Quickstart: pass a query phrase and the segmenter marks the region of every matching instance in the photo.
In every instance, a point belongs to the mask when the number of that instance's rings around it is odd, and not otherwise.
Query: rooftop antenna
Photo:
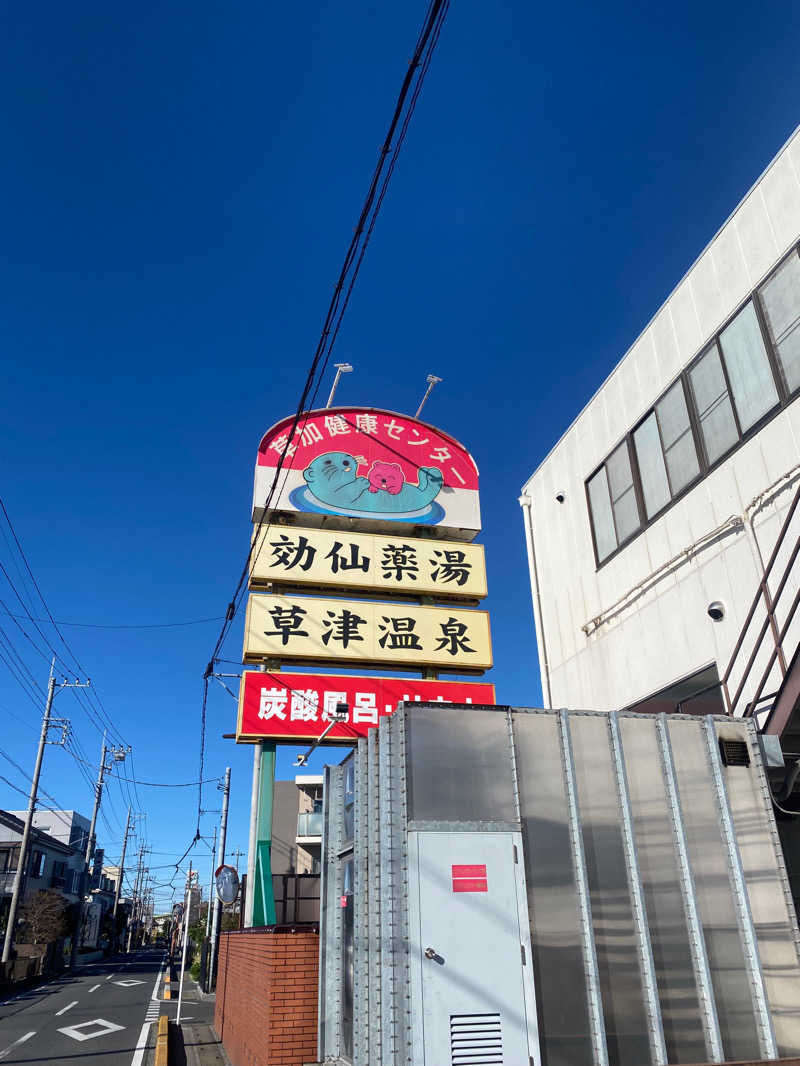
[[[444,379],[430,373],[426,378],[428,385],[427,389],[418,408],[414,417],[418,418],[431,392],[435,385]]]
[[[326,409],[331,407],[334,397],[340,378],[343,373],[348,373],[353,371],[353,366],[346,362],[334,364],[336,369],[336,373],[332,388],[326,404]]]

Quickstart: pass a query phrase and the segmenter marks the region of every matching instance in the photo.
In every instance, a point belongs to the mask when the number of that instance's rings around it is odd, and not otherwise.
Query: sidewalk
[[[177,999],[167,1001],[161,1000],[159,1013],[170,1018],[170,1029],[168,1066],[232,1066],[213,1029],[215,995],[205,995],[186,971],[184,978],[180,1028],[175,1025],[178,1004]],[[145,1066],[155,1066],[155,1048],[157,1025],[152,1025],[148,1040]],[[177,990],[177,980],[172,987]],[[163,987],[158,994],[163,997]]]

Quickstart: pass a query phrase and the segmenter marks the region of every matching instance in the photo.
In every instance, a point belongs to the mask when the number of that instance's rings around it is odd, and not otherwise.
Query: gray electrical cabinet
[[[320,957],[319,1058],[323,1062],[371,1066],[645,1066],[800,1056],[800,938],[773,816],[770,794],[754,722],[721,718],[411,704],[381,722],[341,765],[325,769]]]
[[[521,863],[522,836],[508,832],[425,832],[409,833],[409,886],[413,886],[409,895],[409,974],[412,985],[412,1015],[420,1021],[414,1028],[413,1061],[421,1063],[481,1063],[534,1061],[539,1042],[530,1038],[535,1031],[535,1007],[524,876]]]

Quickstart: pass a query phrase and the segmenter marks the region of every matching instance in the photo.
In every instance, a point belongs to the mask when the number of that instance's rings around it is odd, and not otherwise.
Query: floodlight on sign
[[[237,872],[233,867],[226,865],[222,865],[215,872],[215,885],[218,898],[224,904],[232,904],[238,898],[240,886],[239,879]]]

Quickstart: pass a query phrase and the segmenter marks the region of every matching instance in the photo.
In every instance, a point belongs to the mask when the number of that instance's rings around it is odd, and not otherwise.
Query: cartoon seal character
[[[397,466],[402,480],[402,471],[397,464],[374,462],[368,477],[357,476],[358,461],[351,455],[341,452],[327,452],[315,458],[302,473],[312,497],[327,507],[362,511],[366,514],[417,512],[424,509],[436,498],[443,485],[443,474],[436,467],[421,467],[418,472],[418,484],[400,483],[393,469],[390,477],[382,467]],[[385,488],[381,483],[384,479],[388,482]]]

